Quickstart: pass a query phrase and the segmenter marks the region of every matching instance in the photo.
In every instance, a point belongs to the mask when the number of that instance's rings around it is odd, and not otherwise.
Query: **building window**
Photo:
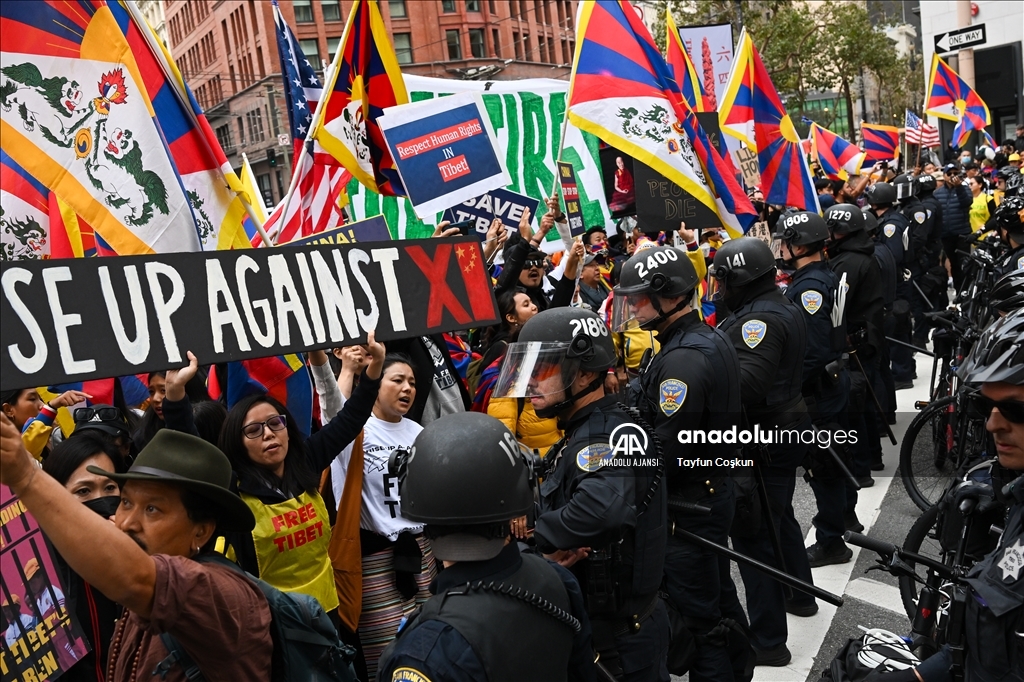
[[[298,41],[301,50],[306,59],[315,70],[319,70],[321,67],[320,63],[319,48],[317,39],[304,39]]]
[[[257,183],[260,191],[263,197],[264,205],[270,207],[275,205],[273,198],[271,186],[271,179],[269,174],[261,174],[256,176]]]
[[[458,30],[446,30],[446,39],[448,50],[448,58],[454,60],[461,59],[462,57],[460,34]]]
[[[246,146],[246,138],[245,131],[244,122],[242,117],[237,117],[237,124],[239,136],[239,142],[240,146]]]
[[[231,139],[230,126],[227,124],[218,127],[215,132],[218,141],[221,147],[225,152],[229,152],[233,146]]]
[[[480,12],[480,0],[466,0],[466,8],[467,12]]]
[[[513,38],[513,44],[515,59],[520,61],[522,58],[522,54],[521,47],[520,36],[518,32],[513,32],[512,36]]]
[[[510,13],[510,18],[519,18],[519,12],[518,3],[514,0],[509,1]]]
[[[407,17],[407,9],[405,0],[389,0],[388,6],[389,8],[389,13],[392,18],[403,18]]]
[[[397,33],[393,35],[394,41],[394,47],[398,64],[409,64],[413,62],[413,54],[411,42],[411,33]]]
[[[340,21],[341,17],[340,0],[322,0],[321,7],[324,21]]]
[[[482,58],[486,56],[484,29],[469,29],[469,37],[472,57],[477,58]]]
[[[246,112],[246,119],[249,138],[250,142],[259,142],[264,140],[265,136],[263,124],[262,110],[258,108]]]
[[[327,37],[327,56],[328,60],[333,60],[337,51],[339,47],[341,38],[339,37]]]
[[[297,23],[312,23],[314,20],[312,8],[312,0],[294,0],[293,4],[295,15],[295,19]]]
[[[499,33],[499,29],[492,29],[492,42],[493,46],[494,56],[500,58],[501,56]]]
[[[530,46],[530,38],[529,34],[523,34],[523,50],[524,60],[529,61],[536,61],[535,57],[532,53]]]
[[[497,14],[496,1],[494,0],[489,0],[489,10],[490,14],[495,15]]]
[[[442,0],[442,11],[445,13],[452,13],[456,12],[455,0]]]

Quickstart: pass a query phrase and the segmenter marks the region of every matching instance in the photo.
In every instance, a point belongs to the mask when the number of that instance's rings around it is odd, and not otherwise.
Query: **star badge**
[[[1019,537],[1014,545],[1006,547],[1004,551],[1003,556],[997,564],[1002,571],[1002,581],[1008,578],[1017,579],[1022,568],[1024,568],[1024,548]]]

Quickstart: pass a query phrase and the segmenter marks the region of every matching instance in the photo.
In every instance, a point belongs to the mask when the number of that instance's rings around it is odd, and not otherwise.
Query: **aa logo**
[[[636,424],[627,422],[619,425],[613,429],[610,435],[610,442],[612,446],[612,451],[611,455],[613,458],[621,456],[628,457],[642,457],[646,456],[649,440],[647,432]]]

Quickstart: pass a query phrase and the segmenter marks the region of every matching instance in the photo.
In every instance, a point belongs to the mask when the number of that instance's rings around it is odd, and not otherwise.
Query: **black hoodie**
[[[845,308],[848,332],[856,349],[866,357],[873,357],[883,342],[884,302],[882,273],[874,255],[874,244],[866,232],[859,232],[833,243],[827,249],[830,266],[840,280],[846,275],[847,290]],[[865,331],[867,336],[858,339]]]

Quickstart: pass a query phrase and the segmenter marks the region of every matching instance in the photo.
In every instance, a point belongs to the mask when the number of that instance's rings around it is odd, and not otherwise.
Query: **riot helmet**
[[[533,505],[530,467],[512,433],[498,419],[474,411],[446,415],[429,423],[419,434],[409,450],[396,450],[389,463],[390,474],[398,477],[402,515],[409,520],[427,524],[423,532],[430,540],[434,556],[447,561],[477,561],[491,559],[500,552],[508,535],[508,521],[527,514]]]
[[[535,412],[542,418],[555,417],[571,407],[576,400],[592,392],[603,384],[606,371],[614,365],[616,354],[607,325],[597,314],[582,308],[561,307],[542,311],[525,323],[516,342],[508,346],[492,395],[497,398],[508,397],[537,399],[534,403]],[[595,372],[598,376],[579,393],[574,393],[572,387],[581,372]]]
[[[690,304],[690,299],[700,281],[693,265],[687,256],[674,247],[662,246],[639,250],[622,265],[619,283],[614,289],[611,327],[616,333],[635,328],[654,329],[666,318]],[[636,311],[649,303],[658,314],[642,323],[636,318]],[[683,299],[672,309],[666,310],[661,307],[664,298],[679,298]]]
[[[1001,231],[1005,231],[1011,239],[1019,245],[1024,244],[1024,197],[1016,196],[1006,196],[994,213],[994,220],[996,225]]]
[[[865,196],[867,201],[871,206],[876,207],[890,206],[896,203],[897,199],[897,193],[895,187],[887,182],[879,182],[869,187],[865,191]]]
[[[741,237],[725,243],[717,250],[713,263],[713,275],[717,281],[721,291],[742,287],[767,274],[775,271],[776,265],[775,259],[770,247],[761,239],[753,237]]]
[[[873,236],[876,234],[878,227],[878,221],[875,215],[869,208],[866,207],[861,211],[864,219],[864,231],[869,235]]]
[[[791,245],[807,245],[825,241],[829,237],[828,228],[824,219],[816,213],[808,211],[801,211],[784,215],[778,222],[773,237],[786,242]]]
[[[958,372],[959,376],[967,383],[972,384],[1003,382],[1018,385],[1024,384],[1024,311],[1019,310],[996,321],[984,331]]]
[[[865,227],[864,214],[858,206],[851,204],[846,203],[833,205],[825,213],[824,218],[830,234],[830,241],[834,242],[855,233],[864,231]]]
[[[933,175],[926,173],[914,178],[914,182],[917,194],[923,194],[932,192],[937,188],[937,183]]]
[[[1005,274],[999,278],[988,293],[989,306],[998,313],[1006,315],[1024,307],[1024,270],[1016,270]]]

